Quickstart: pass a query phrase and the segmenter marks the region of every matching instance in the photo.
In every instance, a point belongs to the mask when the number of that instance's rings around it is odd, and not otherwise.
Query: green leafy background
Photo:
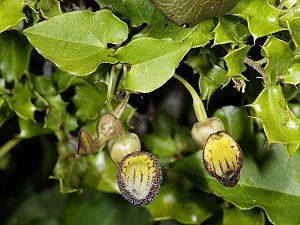
[[[183,28],[163,17],[148,0],[0,0],[0,187],[0,223],[10,225],[49,225],[104,224],[173,225],[186,224],[261,225],[265,224],[294,225],[300,224],[300,90],[300,2],[296,0],[239,0],[236,6],[227,14],[202,21],[194,27]],[[78,131],[82,126],[95,137],[95,126],[99,117],[107,111],[106,101],[108,89],[108,79],[112,64],[126,65],[128,70],[118,83],[118,90],[126,89],[133,93],[121,120],[125,128],[139,134],[143,149],[155,154],[163,168],[164,178],[160,191],[152,203],[144,207],[133,207],[120,196],[116,181],[116,168],[105,151],[83,157],[75,157]],[[208,115],[220,118],[224,123],[226,129],[240,144],[244,153],[244,162],[239,183],[233,188],[224,187],[206,173],[202,161],[202,151],[196,147],[190,136],[190,129],[196,120],[190,96],[172,77],[174,73],[181,75],[195,87],[206,107]]]

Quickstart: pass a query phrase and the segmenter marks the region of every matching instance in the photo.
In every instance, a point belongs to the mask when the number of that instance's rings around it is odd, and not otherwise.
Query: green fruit
[[[205,143],[206,145],[207,140],[210,135],[219,131],[223,131],[225,130],[223,122],[219,119],[215,117],[210,117],[212,118],[208,118],[203,122],[196,122],[193,126],[191,133],[193,139],[195,143],[197,143],[200,147],[204,149]]]
[[[128,132],[124,132],[119,136],[110,141],[109,141],[107,146],[109,154],[114,163],[117,165],[120,163],[125,156],[133,152],[142,150],[141,149],[141,144],[139,139],[137,135],[133,133]]]
[[[238,0],[151,0],[158,10],[163,14],[169,19],[181,26],[186,27],[192,26],[203,20],[212,18],[216,16],[224,14],[228,12],[237,4]]]

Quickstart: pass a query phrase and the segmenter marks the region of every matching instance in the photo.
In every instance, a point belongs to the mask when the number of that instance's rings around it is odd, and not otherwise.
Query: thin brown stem
[[[267,76],[266,72],[261,66],[261,64],[256,61],[253,60],[246,57],[244,59],[244,63],[246,64],[255,70],[265,79],[267,78]]]

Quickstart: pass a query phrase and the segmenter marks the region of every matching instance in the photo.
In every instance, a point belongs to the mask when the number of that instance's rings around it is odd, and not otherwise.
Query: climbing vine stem
[[[109,76],[108,86],[107,97],[107,102],[106,102],[109,113],[113,113],[114,109],[113,111],[112,103],[114,95],[115,87],[117,82],[119,70],[113,65]]]
[[[126,94],[124,98],[120,104],[116,107],[116,110],[115,108],[113,115],[114,113],[115,117],[119,119],[124,111],[128,102],[130,95],[127,91]]]
[[[175,74],[174,73],[173,77],[182,83],[190,93],[192,97],[193,101],[193,105],[196,116],[198,120],[199,121],[201,122],[206,120],[207,118],[207,116],[206,111],[202,102],[199,96],[195,90],[186,80],[179,76]]]

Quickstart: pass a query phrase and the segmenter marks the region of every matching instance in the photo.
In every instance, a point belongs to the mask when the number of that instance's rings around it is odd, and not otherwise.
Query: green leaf
[[[45,96],[45,98],[48,104],[48,108],[46,114],[44,127],[55,131],[60,129],[61,125],[67,118],[67,114],[66,109],[67,103],[65,103],[62,99],[60,95],[55,95],[57,96]]]
[[[20,138],[24,138],[28,139],[37,136],[39,136],[47,134],[54,132],[52,131],[44,128],[42,124],[38,123],[33,123],[32,121],[28,120],[24,120],[20,118],[18,118],[18,121],[20,132],[18,135]]]
[[[293,7],[295,4],[296,6],[297,0],[280,0],[280,3],[283,3],[285,7],[289,9]]]
[[[71,195],[67,201],[65,210],[64,211],[64,225],[103,225],[107,224],[112,225],[132,225],[136,224],[141,225],[149,225],[151,219],[148,212],[144,209],[140,207],[135,207],[130,205],[126,202],[116,195],[106,194],[90,190],[90,192],[88,189],[86,194],[82,196],[75,194]]]
[[[178,155],[188,153],[198,149],[192,140],[190,133],[190,128],[181,126],[177,124],[173,117],[172,117],[163,111],[158,111],[155,115],[152,122],[153,132],[145,135],[142,140],[146,150],[148,150],[158,157],[158,161],[163,165],[173,162]]]
[[[127,10],[124,4],[123,0],[95,0],[101,8],[107,8],[111,10],[114,14],[121,15],[125,15]]]
[[[167,113],[164,111],[158,111],[160,112],[156,113],[154,118],[153,119],[153,130],[156,134],[161,135],[171,135],[173,131],[175,123],[174,119]]]
[[[128,18],[129,18],[132,25],[133,26],[138,26],[142,24],[143,23],[150,23],[150,22],[152,18],[154,10],[155,12],[155,7],[153,6],[149,0],[138,0],[140,1],[132,0],[123,0],[123,3],[126,9],[126,14]]]
[[[215,28],[215,22],[212,18],[211,20],[206,20],[202,21],[196,26],[194,31],[187,37],[186,41],[192,43],[192,48],[201,47],[203,47],[211,41],[214,37],[213,29]]]
[[[0,106],[1,104],[0,109],[0,127],[2,127],[2,126],[12,115],[12,113],[9,108],[7,104],[6,104],[4,99],[0,99]]]
[[[269,144],[274,143],[281,143],[286,145],[291,144],[299,144],[300,140],[300,120],[295,117],[288,107],[283,95],[281,87],[279,86],[273,86],[267,87],[263,90],[255,101],[250,105],[255,111],[255,117],[261,120],[265,132],[268,140]],[[292,153],[288,153],[290,157]]]
[[[246,66],[244,64],[244,59],[248,52],[250,48],[250,46],[243,46],[243,47],[236,49],[232,51],[224,57],[228,70],[227,74],[225,75],[229,78],[234,78],[236,77],[241,79],[243,80],[247,79],[241,74],[247,69]]]
[[[221,108],[220,108],[214,113],[214,117],[219,117],[217,118],[221,119],[224,124],[225,128],[226,131],[237,140],[240,141],[248,141],[251,137],[253,134],[253,124],[252,119],[248,116],[247,111],[243,108],[235,106],[225,106]]]
[[[142,32],[142,36],[144,36],[160,39],[165,38],[170,38],[176,41],[183,41],[185,40],[192,43],[192,48],[198,47],[202,47],[209,43],[212,38],[213,40],[213,30],[215,26],[215,23],[213,19],[200,22],[197,26],[190,28],[183,28],[161,16],[156,19],[157,20],[152,21],[151,26],[149,26]],[[140,32],[137,36],[137,37],[141,36]]]
[[[227,44],[225,43],[238,44],[245,43],[248,38],[250,34],[246,25],[244,24],[242,19],[236,17],[230,16],[223,16],[219,18],[219,22],[217,26],[214,30],[215,36],[214,41],[214,45]]]
[[[32,50],[32,46],[28,42],[20,33],[16,32],[6,32],[0,35],[0,71],[1,75],[5,80],[9,82],[13,81],[18,81],[21,76],[28,71],[29,62],[30,56]]]
[[[69,73],[58,70],[57,71],[53,73],[52,78],[54,86],[58,93],[61,93],[67,90],[68,89],[75,79],[75,77],[70,74]]]
[[[100,63],[116,63],[117,61],[113,55],[114,50],[106,48],[108,43],[119,44],[123,42],[127,37],[128,33],[128,29],[127,25],[115,16],[108,10],[100,10],[100,11],[93,13],[89,11],[79,11],[67,13],[46,20],[24,30],[24,32],[33,46],[37,49],[40,54],[54,62],[59,67],[63,70],[67,71],[79,76],[89,74],[95,71]]]
[[[32,80],[33,86],[34,91],[42,95],[48,96],[47,95],[51,96],[56,95],[56,91],[52,83],[52,79],[50,77],[42,76],[32,76]]]
[[[215,91],[223,86],[228,83],[228,79],[226,76],[227,73],[226,70],[219,66],[215,65],[213,65],[213,67],[209,69],[204,72],[200,72],[199,87],[201,95],[202,100],[207,100],[209,101],[212,95]]]
[[[288,84],[298,85],[300,82],[300,63],[296,63],[298,64],[295,64],[291,67],[288,69],[288,73],[284,76],[284,83],[290,83]]]
[[[89,159],[91,165],[87,171],[84,179],[87,184],[96,189],[103,192],[114,193],[119,193],[119,188],[118,188],[116,175],[117,173],[117,167],[116,167],[106,151],[101,151],[98,153],[93,157]]]
[[[300,104],[295,103],[291,103],[287,105],[289,105],[289,107],[295,116],[299,119],[300,119]]]
[[[158,39],[169,38],[173,39],[175,41],[184,41],[187,37],[193,33],[196,28],[197,27],[187,28],[183,28],[165,18],[166,17],[162,16],[159,17],[152,21],[151,25],[146,27],[142,32],[136,35],[138,38],[141,34],[145,36]]]
[[[255,140],[252,141],[250,145],[244,147],[244,164],[242,169],[239,183],[234,187],[231,188],[225,187],[213,178],[208,175],[203,165],[202,156],[202,151],[177,161],[170,166],[179,173],[187,176],[192,182],[194,186],[208,192],[218,195],[242,209],[250,209],[257,206],[263,208],[271,222],[275,224],[295,225],[299,224],[300,219],[300,215],[296,214],[294,210],[300,209],[300,185],[299,187],[300,175],[299,170],[300,156],[299,152],[295,154],[293,158],[289,159],[286,156],[280,145],[274,145],[267,151],[264,137],[262,134],[257,136]]]
[[[30,120],[34,121],[34,113],[37,108],[33,104],[31,101],[31,93],[27,84],[22,85],[18,83],[15,87],[14,91],[15,91],[14,95],[9,99],[9,105],[12,110],[21,118],[25,120]]]
[[[60,2],[57,0],[40,0],[37,5],[37,7],[41,12],[43,17],[48,19],[48,18],[56,16],[62,14],[62,12],[60,6]]]
[[[25,200],[10,217],[10,218],[7,224],[10,225],[58,225],[61,218],[61,213],[63,210],[65,203],[65,197],[57,192],[56,187],[51,189],[45,190],[41,193],[35,194],[26,199]]]
[[[294,144],[287,144],[286,149],[287,154],[290,156],[292,155],[299,150],[300,150],[300,144],[298,143]]]
[[[150,212],[152,216],[155,221],[174,219],[184,224],[200,224],[212,215],[213,211],[217,208],[216,198],[212,196],[202,193],[192,192],[188,192],[184,190],[178,186],[172,185],[164,185],[160,190],[158,194],[154,200],[146,207]]]
[[[295,4],[297,3],[297,0],[290,0],[284,2],[286,6],[289,10],[284,10],[285,13],[280,17],[280,21],[282,25],[282,26],[286,27],[289,31],[293,41],[294,41],[296,47],[299,48],[300,46],[300,11],[299,4]],[[294,7],[292,6],[295,5]]]
[[[190,52],[186,61],[183,62],[193,69],[193,73],[195,74],[200,73],[198,74],[203,74],[207,72],[213,66],[211,60],[211,55],[208,49],[204,48],[203,51],[199,51],[199,53],[195,54],[192,53],[194,52]]]
[[[49,178],[54,179],[59,181],[60,191],[62,193],[70,193],[79,191],[80,193],[82,190],[81,188],[80,190],[82,178],[86,171],[89,166],[88,161],[86,157],[76,157],[75,152],[76,144],[70,142],[68,143],[59,143],[58,147],[59,157],[53,171],[53,175]]]
[[[223,225],[264,225],[265,223],[264,215],[262,210],[246,210],[248,211],[237,209],[239,208],[226,208],[224,209],[223,210]]]
[[[144,139],[146,149],[147,149],[152,152],[152,153],[158,157],[169,157],[173,156],[176,152],[177,151],[177,147],[176,143],[170,135],[164,135],[152,133],[153,134],[146,135]]]
[[[231,14],[238,16],[248,21],[248,27],[250,32],[254,38],[254,39],[277,32],[284,29],[279,25],[280,10],[277,9],[269,4],[268,0],[240,0],[235,8],[231,9]]]
[[[23,13],[23,9],[24,5],[23,0],[1,0],[0,3],[0,33],[9,28],[16,25],[19,21],[26,18],[24,14]]]
[[[290,43],[288,42],[283,41],[275,37],[270,37],[266,42],[263,47],[263,53],[262,53],[268,60],[267,64],[264,68],[268,76],[268,79],[271,84],[275,84],[279,76],[283,76],[283,80],[285,75],[288,75],[288,71],[293,65],[294,64],[293,59],[295,56],[294,52],[292,51],[290,47]],[[292,74],[293,76],[297,76],[296,74]],[[291,76],[289,79],[291,80]]]
[[[293,40],[296,46],[296,47],[300,47],[300,20],[299,16],[296,18],[294,18],[288,21],[287,22],[288,28],[292,37]]]
[[[105,84],[101,83],[98,83],[99,88],[94,87],[96,86],[90,85],[77,85],[75,88],[75,95],[72,99],[73,102],[76,109],[76,116],[82,121],[90,120],[94,119],[98,116],[101,109],[105,106],[106,96],[107,89]]]
[[[170,39],[139,38],[132,41],[126,46],[121,48],[116,52],[116,56],[120,62],[131,64],[131,69],[126,75],[124,82],[124,85],[127,89],[138,92],[150,92],[158,88],[171,78],[179,64],[179,63],[184,56],[190,49],[190,43],[185,43],[175,42]]]

